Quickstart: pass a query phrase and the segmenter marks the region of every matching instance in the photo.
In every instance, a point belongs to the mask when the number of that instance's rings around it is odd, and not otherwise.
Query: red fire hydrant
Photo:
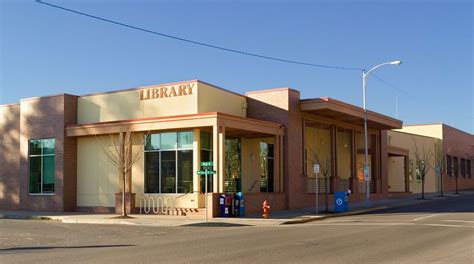
[[[266,220],[268,218],[269,214],[270,205],[268,201],[266,200],[265,200],[262,205],[263,212],[263,216]]]

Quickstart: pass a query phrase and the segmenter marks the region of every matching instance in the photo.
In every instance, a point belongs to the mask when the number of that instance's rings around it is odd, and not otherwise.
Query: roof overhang
[[[66,126],[66,135],[70,137],[87,136],[105,134],[113,134],[127,131],[144,132],[158,130],[170,130],[196,128],[202,128],[216,126],[224,126],[228,132],[250,137],[276,135],[284,135],[284,128],[281,124],[227,114],[216,112],[164,117],[145,118],[84,124],[76,124]]]
[[[315,99],[306,99],[300,101],[300,107],[301,111],[345,122],[362,126],[364,125],[364,111],[362,108],[330,98],[317,98]],[[402,127],[402,121],[371,111],[367,110],[367,123],[369,128],[373,128],[379,130],[397,129]]]

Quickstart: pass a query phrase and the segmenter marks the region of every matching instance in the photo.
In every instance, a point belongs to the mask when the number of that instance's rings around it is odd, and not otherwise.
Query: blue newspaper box
[[[237,216],[243,217],[245,214],[244,197],[243,193],[242,192],[238,192],[237,195],[239,202],[239,215]]]
[[[220,210],[219,210],[221,218],[222,217],[229,217],[228,206],[226,211],[226,196],[225,194],[221,194],[219,200],[219,206]]]
[[[336,213],[347,212],[348,210],[348,194],[345,192],[335,192],[334,195],[334,210]]]

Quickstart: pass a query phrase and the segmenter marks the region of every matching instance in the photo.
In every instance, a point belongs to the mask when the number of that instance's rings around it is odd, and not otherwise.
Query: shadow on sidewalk
[[[59,249],[72,249],[93,248],[101,248],[122,247],[126,247],[135,246],[137,245],[125,244],[118,244],[114,245],[99,245],[79,246],[47,246],[27,247],[16,247],[10,248],[0,249],[0,252],[5,251],[12,251],[31,250],[38,250]]]

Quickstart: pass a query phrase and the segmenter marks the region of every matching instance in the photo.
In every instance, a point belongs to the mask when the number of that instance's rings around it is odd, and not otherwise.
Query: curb
[[[413,202],[403,203],[391,206],[390,205],[374,207],[370,208],[351,211],[344,213],[335,214],[331,214],[319,216],[308,216],[288,221],[281,223],[281,225],[299,224],[306,223],[314,221],[318,221],[330,218],[346,216],[355,215],[381,210],[388,209],[393,209],[401,207],[415,205],[432,202],[437,201],[432,199],[428,200],[429,199],[425,200],[421,200]]]
[[[30,215],[26,215],[4,214],[0,214],[0,219],[8,219],[27,220],[54,220],[50,217],[46,216],[35,215],[35,216]]]

